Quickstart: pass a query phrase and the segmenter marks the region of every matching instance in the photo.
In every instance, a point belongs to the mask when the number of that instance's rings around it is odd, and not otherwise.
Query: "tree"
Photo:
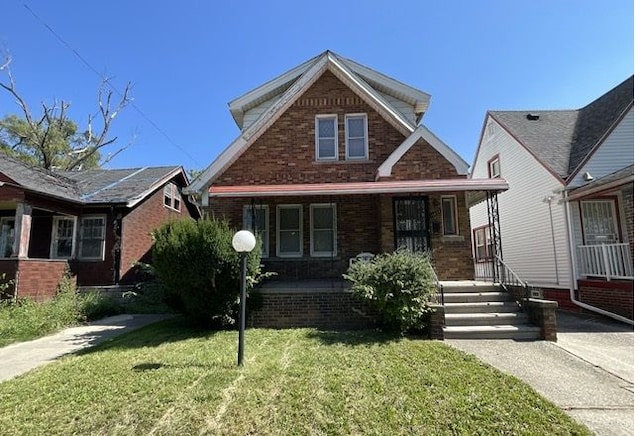
[[[99,167],[127,148],[128,144],[103,158],[101,152],[103,148],[117,142],[117,137],[111,137],[109,133],[112,123],[118,113],[130,102],[131,83],[127,83],[123,92],[118,94],[119,99],[115,102],[114,91],[107,78],[103,79],[98,89],[98,110],[95,115],[89,115],[86,130],[80,130],[75,122],[68,117],[67,113],[70,106],[68,102],[54,100],[52,104],[42,103],[41,114],[36,115],[16,88],[16,84],[10,69],[11,57],[7,55],[0,66],[0,71],[6,72],[6,81],[0,81],[0,87],[13,96],[21,110],[22,115],[8,115],[0,120],[0,150],[29,164],[47,169],[76,170]]]

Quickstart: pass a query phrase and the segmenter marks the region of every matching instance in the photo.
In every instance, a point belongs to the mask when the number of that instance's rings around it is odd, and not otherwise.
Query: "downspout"
[[[577,300],[575,296],[576,274],[576,266],[574,256],[575,251],[574,250],[575,246],[574,235],[572,227],[572,221],[570,217],[570,210],[566,187],[562,189],[563,196],[562,201],[564,202],[565,210],[565,218],[568,232],[570,269],[571,274],[569,290],[570,292],[570,299],[572,303],[578,306],[602,315],[608,316],[619,321],[634,325],[634,321],[619,315],[585,303]]]

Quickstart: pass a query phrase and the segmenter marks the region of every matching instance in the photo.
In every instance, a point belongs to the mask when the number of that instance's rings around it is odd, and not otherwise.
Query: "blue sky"
[[[123,146],[136,136],[132,145],[108,164],[112,168],[170,165],[182,165],[187,169],[204,169],[239,133],[226,103],[327,49],[354,60],[432,95],[431,106],[422,122],[471,164],[486,110],[580,108],[633,74],[633,0],[540,0],[535,2],[506,0],[326,1],[318,3],[295,1],[258,1],[230,2],[184,0],[180,2],[113,0],[106,2],[83,1],[4,0],[0,46],[10,52],[16,85],[33,108],[57,98],[71,102],[71,116],[83,126],[88,115],[96,110],[96,92],[101,79],[92,69],[113,78],[112,83],[121,90],[131,80],[136,108],[129,107],[116,118],[112,131]],[[19,110],[7,93],[0,93],[0,117]],[[46,26],[64,40],[64,45]]]

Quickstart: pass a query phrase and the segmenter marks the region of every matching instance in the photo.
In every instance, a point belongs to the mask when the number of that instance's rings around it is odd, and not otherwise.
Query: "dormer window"
[[[368,159],[368,135],[367,118],[366,114],[350,114],[345,116],[345,130],[346,142],[346,159]]]
[[[337,115],[316,115],[316,160],[338,160],[338,142]]]

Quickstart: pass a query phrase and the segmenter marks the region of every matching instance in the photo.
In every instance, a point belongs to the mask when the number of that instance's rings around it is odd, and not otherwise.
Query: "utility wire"
[[[123,97],[122,93],[111,83],[111,81],[102,74],[95,68],[75,49],[38,15],[24,2],[23,5],[32,15],[39,22],[54,35],[56,39],[73,53],[82,63],[99,77],[117,94],[121,97]],[[184,148],[179,145],[161,128],[132,101],[127,104],[132,106],[139,115],[145,120],[172,145],[181,151],[186,156],[189,158],[197,165],[200,163],[189,153]]]

